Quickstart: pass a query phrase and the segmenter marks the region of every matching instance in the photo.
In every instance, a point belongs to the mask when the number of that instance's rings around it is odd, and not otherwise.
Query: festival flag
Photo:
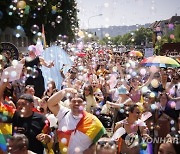
[[[12,124],[10,122],[14,114],[15,110],[11,107],[7,105],[5,105],[0,102],[0,150],[1,150],[5,152],[7,151],[7,139],[11,137],[12,133]]]
[[[44,48],[46,48],[46,44],[47,46],[46,41],[45,33],[44,24],[42,24],[42,35]]]
[[[106,131],[104,127],[97,117],[87,112],[84,112],[85,115],[84,116],[82,119],[83,119],[82,122],[83,123],[78,125],[80,126],[77,126],[77,130],[81,131],[82,132],[88,136],[92,141],[94,143],[96,143]]]
[[[106,131],[104,127],[97,117],[85,111],[83,112],[83,116],[77,125],[75,130],[59,131],[58,132],[59,148],[60,146],[61,153],[66,154],[69,152],[67,151],[63,151],[64,148],[68,149],[68,147],[70,139],[71,134],[74,132],[76,133],[77,130],[83,133],[89,137],[91,139],[92,143],[96,143],[102,136],[102,135],[106,133]],[[67,141],[64,143],[61,141],[65,139]]]

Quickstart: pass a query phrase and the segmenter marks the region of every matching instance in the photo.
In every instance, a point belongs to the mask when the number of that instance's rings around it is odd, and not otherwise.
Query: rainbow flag
[[[7,151],[7,144],[6,146],[7,140],[10,136],[11,138],[12,132],[12,127],[11,120],[14,114],[15,110],[11,107],[7,105],[5,105],[0,102],[0,150],[5,151],[3,152]]]
[[[77,129],[78,130],[85,134],[91,139],[93,143],[95,143],[100,139],[102,135],[106,133],[106,131],[104,127],[97,117],[87,112],[84,112],[84,115],[82,119],[81,118],[82,122],[78,124]]]
[[[61,153],[66,154],[64,153],[68,153],[68,151],[63,151],[64,148],[68,149],[69,142],[72,132],[80,131],[88,136],[92,141],[92,143],[96,143],[101,137],[102,135],[106,133],[106,131],[104,127],[97,117],[85,111],[83,112],[83,116],[77,125],[75,130],[67,130],[66,132],[58,131],[59,148],[60,148]],[[67,142],[65,143],[63,143],[61,142],[63,138],[66,138]]]

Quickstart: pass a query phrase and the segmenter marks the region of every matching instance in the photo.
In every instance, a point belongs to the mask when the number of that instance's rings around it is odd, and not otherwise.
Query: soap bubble
[[[38,33],[39,29],[39,26],[37,25],[32,25],[31,30],[32,33],[34,34]]]
[[[56,22],[59,24],[60,22],[61,24],[62,18],[61,16],[57,16],[56,18]]]

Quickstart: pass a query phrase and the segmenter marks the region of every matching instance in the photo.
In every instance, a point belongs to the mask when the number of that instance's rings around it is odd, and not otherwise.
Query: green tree
[[[140,45],[144,44],[145,46],[146,41],[151,42],[152,42],[152,30],[149,30],[151,29],[141,27],[139,30],[134,31],[134,38],[135,36],[134,41],[135,45]]]
[[[15,28],[17,25],[21,25],[23,27],[26,34],[32,41],[34,36],[34,35],[31,31],[32,26],[34,25],[38,25],[40,33],[42,29],[42,25],[44,25],[45,32],[46,38],[48,43],[56,41],[57,37],[59,34],[69,36],[67,37],[66,37],[66,41],[71,42],[75,37],[75,30],[77,26],[78,28],[77,9],[77,4],[75,0],[30,0],[26,1],[26,3],[25,8],[18,9],[17,5],[18,1],[16,3],[11,0],[1,0],[0,3],[0,28],[3,30],[7,27]],[[62,22],[61,20],[62,17]]]
[[[178,25],[175,27],[174,34],[176,42],[180,42],[180,25]]]

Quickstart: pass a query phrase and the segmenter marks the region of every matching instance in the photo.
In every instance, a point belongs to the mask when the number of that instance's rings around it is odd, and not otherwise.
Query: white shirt
[[[177,88],[175,92],[175,84],[172,88],[174,92],[174,96],[176,92],[176,96],[177,97],[175,98],[180,97],[180,83],[178,83],[177,86]],[[177,99],[176,104],[175,110],[180,110],[180,100],[178,100]]]
[[[83,154],[83,151],[87,149],[92,144],[92,140],[86,135],[79,131],[75,131],[77,132],[73,132],[71,135],[68,148],[68,154],[74,154],[78,152],[75,152],[76,150],[79,151],[79,150],[81,151],[77,153],[80,154]],[[58,130],[62,131],[65,130],[74,130],[76,127],[81,118],[73,116],[73,115],[70,109],[66,108],[61,105],[60,107],[60,111],[59,111],[57,116],[58,120]]]

